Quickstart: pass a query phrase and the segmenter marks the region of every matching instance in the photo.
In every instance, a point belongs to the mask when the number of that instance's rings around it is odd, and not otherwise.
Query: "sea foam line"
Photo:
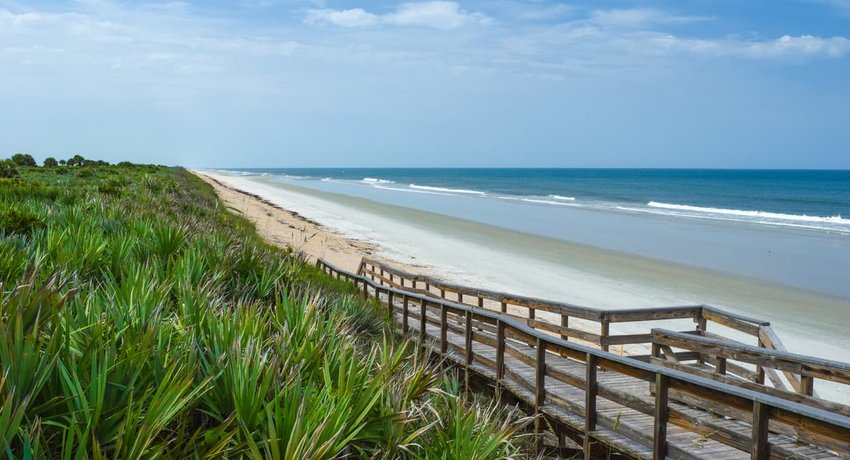
[[[693,212],[722,215],[766,219],[770,219],[816,223],[828,223],[850,225],[850,219],[845,219],[840,216],[824,217],[820,216],[800,215],[789,214],[761,211],[703,207],[688,205],[673,204],[651,201],[646,205],[655,208],[677,211]]]
[[[449,193],[469,194],[481,196],[485,196],[487,194],[481,191],[462,189],[455,189],[438,187],[426,186],[422,186],[414,184],[410,184],[409,187],[413,189]]]
[[[391,184],[395,183],[394,181],[377,178],[366,177],[362,179],[362,182],[366,183],[375,184]]]
[[[575,201],[575,198],[566,196],[556,195],[552,194],[554,195],[548,195],[548,198],[564,201]]]

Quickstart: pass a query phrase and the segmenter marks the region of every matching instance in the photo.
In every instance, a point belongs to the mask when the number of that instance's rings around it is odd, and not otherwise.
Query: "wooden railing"
[[[748,452],[753,459],[794,458],[788,446],[771,442],[770,432],[793,431],[797,440],[850,456],[850,417],[845,415],[675,369],[617,355],[601,349],[566,340],[529,326],[526,322],[500,312],[432,296],[428,293],[411,291],[410,287],[394,281],[395,275],[385,278],[398,287],[338,269],[320,259],[316,265],[332,276],[350,281],[362,289],[364,295],[373,297],[385,304],[392,318],[404,333],[416,333],[423,348],[433,341],[433,350],[448,358],[458,355],[467,370],[479,373],[493,382],[497,393],[507,390],[525,394],[534,410],[556,424],[565,419],[557,416],[559,409],[584,418],[579,429],[586,458],[590,458],[593,444],[600,443],[619,448],[605,430],[616,430],[619,420],[613,422],[597,410],[597,399],[602,398],[652,417],[653,422],[648,438],[635,435],[635,442],[650,442],[652,458],[661,459],[673,453],[674,446],[667,438],[668,425],[672,424],[687,431],[707,436],[740,451]],[[670,400],[671,392],[691,397],[717,408],[728,408],[744,418],[751,428],[747,434],[713,425],[710,420],[696,419]],[[621,392],[614,386],[600,384],[598,377],[600,370],[651,383],[654,391],[654,402]],[[563,384],[580,389],[584,394],[584,404],[556,397],[555,385]],[[580,363],[584,369],[584,379],[561,372],[554,362]],[[496,350],[493,360],[473,350],[477,347],[486,346]],[[464,338],[463,346],[449,342],[449,334],[461,334]],[[534,369],[532,378],[526,378],[520,370],[525,366]],[[524,353],[521,348],[531,343],[533,353]],[[411,319],[416,320],[418,330],[412,330]],[[582,314],[585,310],[576,309],[569,312]],[[606,318],[621,319],[615,314]],[[540,303],[528,303],[536,308]],[[520,390],[512,390],[518,383]]]
[[[831,403],[814,398],[815,379],[850,385],[850,364],[829,360],[751,346],[721,339],[658,329],[653,329],[651,333],[652,341],[652,362],[712,378],[728,383],[773,394],[780,397],[790,398],[800,402],[850,415],[850,407],[844,405]],[[784,388],[775,388],[751,384],[755,379],[754,372],[736,363],[757,366],[768,371],[775,370],[792,375],[794,381],[799,382],[798,397]],[[673,348],[699,353],[713,366],[712,370],[698,369],[688,366],[682,366],[675,358],[669,355]]]
[[[782,351],[786,351],[767,321],[752,318],[705,305],[678,306],[651,308],[619,309],[600,309],[451,284],[433,277],[406,272],[373,259],[363,258],[357,273],[383,285],[434,297],[451,300],[463,305],[470,305],[501,312],[524,322],[529,327],[557,335],[564,340],[575,340],[610,352],[612,346],[620,346],[621,355],[624,345],[645,345],[645,355],[635,355],[639,359],[649,360],[650,332],[654,322],[676,320],[691,320],[696,326],[692,329],[702,335],[720,337],[719,333],[729,334],[730,330],[737,331],[737,337],[725,337],[739,340],[747,336],[754,338],[757,346]],[[641,333],[611,334],[611,327],[616,324],[641,323]],[[597,323],[598,333],[571,326],[571,318]],[[785,388],[787,384],[772,370],[769,376],[772,384],[780,388]],[[765,371],[759,367],[755,372],[753,379],[761,383],[765,382]],[[695,360],[702,363],[704,357],[687,353],[679,358],[684,361]],[[799,389],[800,383],[791,375],[786,376],[794,389]],[[710,333],[709,324],[715,331]]]

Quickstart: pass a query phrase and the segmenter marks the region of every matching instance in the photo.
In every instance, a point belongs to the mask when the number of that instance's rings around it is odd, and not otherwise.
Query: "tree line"
[[[39,167],[36,161],[30,154],[20,153],[16,153],[9,158],[0,161],[0,177],[17,177],[19,174],[16,167]],[[111,164],[102,160],[93,160],[85,158],[81,155],[77,154],[70,158],[58,160],[53,157],[46,157],[43,163],[43,167],[57,167],[61,166],[78,167],[101,166],[108,166]]]

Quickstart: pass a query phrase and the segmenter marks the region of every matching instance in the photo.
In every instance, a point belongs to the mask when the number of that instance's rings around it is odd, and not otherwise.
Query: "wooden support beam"
[[[471,311],[467,311],[465,317],[465,362],[467,367],[472,364],[473,360],[473,355],[472,344],[473,340],[472,329],[473,317]]]
[[[585,415],[584,438],[583,446],[585,459],[590,459],[592,450],[591,433],[596,430],[597,418],[597,407],[596,402],[598,389],[597,378],[597,360],[596,356],[588,353],[585,360],[586,366],[585,393]]]
[[[546,344],[539,336],[537,339],[537,349],[535,365],[535,385],[536,389],[535,394],[535,405],[538,409],[544,405],[546,392],[545,387],[546,357]]]
[[[403,298],[403,331],[405,334],[409,332],[409,325],[408,321],[409,313],[409,300],[411,299],[406,294]]]
[[[440,350],[441,354],[446,354],[448,346],[447,333],[448,329],[447,314],[447,310],[446,305],[440,304]]]
[[[662,460],[666,459],[668,451],[667,436],[667,427],[669,415],[668,397],[669,381],[667,376],[660,374],[656,374],[655,387],[655,405],[654,422],[653,445],[653,460]]]
[[[753,402],[753,409],[752,432],[752,443],[751,460],[765,460],[769,459],[769,455],[768,428],[770,416],[770,408],[759,402]]]

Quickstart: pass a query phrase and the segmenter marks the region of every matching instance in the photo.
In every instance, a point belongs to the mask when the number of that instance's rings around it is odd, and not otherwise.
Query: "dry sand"
[[[212,186],[219,197],[228,207],[242,215],[254,224],[259,235],[271,244],[283,248],[288,248],[305,256],[312,263],[319,257],[338,267],[355,273],[363,256],[371,257],[374,252],[374,246],[368,243],[347,238],[323,226],[296,213],[282,208],[258,196],[226,186],[214,178],[198,171],[191,171]]]

